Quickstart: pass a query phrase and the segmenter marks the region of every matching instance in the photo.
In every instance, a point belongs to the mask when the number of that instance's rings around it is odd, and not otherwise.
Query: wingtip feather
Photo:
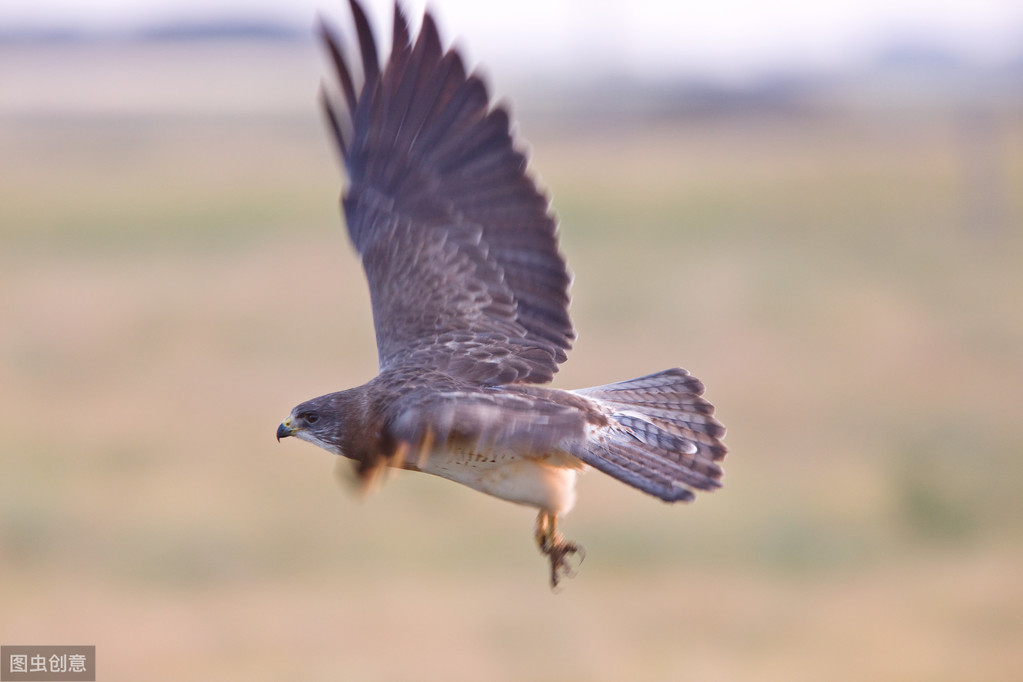
[[[380,78],[380,70],[376,44],[371,26],[367,16],[360,3],[356,0],[350,0],[350,5],[354,21],[363,62],[365,84],[375,83]]]

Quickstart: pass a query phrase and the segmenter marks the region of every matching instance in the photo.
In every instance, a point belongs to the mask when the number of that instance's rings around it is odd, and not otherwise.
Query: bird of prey
[[[357,0],[349,0],[359,47],[348,55],[336,32],[321,22],[320,32],[336,69],[337,85],[321,92],[327,118],[349,179],[341,201],[349,234],[368,278],[379,357],[379,375],[364,385],[314,398],[296,406],[277,429],[278,440],[291,435],[352,460],[362,482],[389,467],[435,474],[504,500],[538,509],[534,539],[549,562],[551,587],[571,572],[582,547],[563,538],[557,523],[574,505],[577,473],[591,467],[667,502],[692,501],[694,492],[721,486],[724,427],[715,419],[701,382],[681,368],[591,388],[565,391],[548,386],[576,336],[568,312],[570,278],[557,244],[557,224],[546,197],[527,173],[527,159],[513,144],[506,107],[491,104],[485,83],[467,70],[457,50],[442,47],[434,19],[426,12],[414,40],[402,10],[395,4],[391,55],[381,64],[371,26]]]

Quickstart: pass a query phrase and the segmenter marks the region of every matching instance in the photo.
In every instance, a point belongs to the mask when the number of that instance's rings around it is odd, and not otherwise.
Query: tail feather
[[[713,417],[714,407],[702,397],[704,385],[684,369],[676,368],[639,378],[607,385],[573,391],[594,401],[608,418],[608,425],[592,429],[582,451],[575,454],[586,463],[624,482],[667,501],[690,501],[694,496],[692,489],[711,490],[721,486],[723,471],[719,463],[728,451],[721,441],[725,434],[725,427]]]

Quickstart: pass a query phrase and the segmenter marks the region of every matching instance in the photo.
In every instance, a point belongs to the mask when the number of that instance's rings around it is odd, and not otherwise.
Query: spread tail
[[[723,471],[719,463],[728,450],[721,441],[725,433],[725,427],[713,417],[714,407],[702,397],[704,385],[684,369],[674,368],[639,378],[573,392],[594,401],[608,416],[609,424],[592,429],[582,451],[573,453],[583,461],[623,482],[669,502],[693,500],[693,489],[710,490],[720,487]]]

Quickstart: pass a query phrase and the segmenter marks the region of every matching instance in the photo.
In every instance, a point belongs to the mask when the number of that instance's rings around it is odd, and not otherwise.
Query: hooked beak
[[[291,425],[291,418],[287,417],[277,428],[276,435],[278,442],[283,438],[292,436],[294,432],[290,425]]]

